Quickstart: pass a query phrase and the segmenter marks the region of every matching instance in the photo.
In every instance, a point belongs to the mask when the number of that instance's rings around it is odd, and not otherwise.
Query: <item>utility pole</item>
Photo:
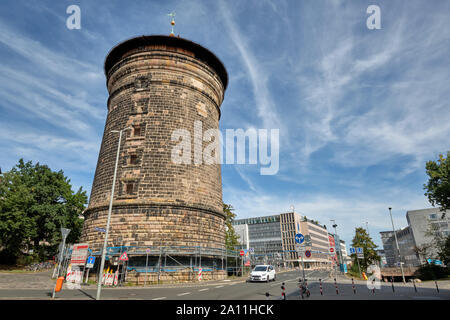
[[[404,285],[405,284],[406,284],[403,268],[402,264],[400,251],[399,248],[398,242],[394,225],[391,212],[392,207],[389,207],[389,211],[392,225],[395,239],[396,243],[396,247],[397,247],[399,260],[401,271]]]
[[[339,252],[337,252],[338,260],[340,260],[340,261],[339,265],[343,264],[343,259],[341,250],[340,241],[339,237],[338,237],[336,229],[337,225],[335,222],[336,221],[331,219],[329,220],[333,222],[333,229],[334,227],[336,237],[338,241],[337,248],[336,250]]]
[[[112,185],[111,192],[109,208],[108,212],[106,229],[104,242],[102,252],[101,262],[100,266],[98,282],[96,300],[100,300],[101,294],[103,271],[105,261],[109,231],[111,216],[113,202],[115,185],[118,165],[120,153],[120,149],[122,136],[123,131],[130,129],[132,129],[130,126],[119,131],[113,130],[110,132],[119,132],[119,138],[116,157],[114,172]]]

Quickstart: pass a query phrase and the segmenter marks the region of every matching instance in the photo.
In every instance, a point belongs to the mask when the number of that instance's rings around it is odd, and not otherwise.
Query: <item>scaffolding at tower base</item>
[[[119,272],[119,285],[131,281],[137,284],[169,282],[187,282],[200,281],[198,274],[203,274],[203,280],[223,279],[228,276],[243,276],[250,272],[255,265],[262,264],[269,264],[274,266],[278,269],[291,268],[297,267],[296,262],[286,258],[295,251],[289,250],[275,252],[257,253],[241,256],[241,250],[230,250],[223,248],[213,248],[198,246],[117,246],[107,247],[105,270],[111,273]],[[89,256],[96,257],[94,265],[86,277],[97,281],[102,251],[97,249],[89,249]],[[71,252],[70,246],[65,255],[65,264],[66,268],[70,262]],[[118,260],[126,251],[127,261]],[[244,265],[244,261],[250,261],[250,265]]]

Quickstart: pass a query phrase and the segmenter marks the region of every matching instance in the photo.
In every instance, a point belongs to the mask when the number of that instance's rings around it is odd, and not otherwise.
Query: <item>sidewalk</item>
[[[0,289],[53,289],[56,280],[51,279],[53,269],[47,271],[24,273],[4,273],[0,272]]]

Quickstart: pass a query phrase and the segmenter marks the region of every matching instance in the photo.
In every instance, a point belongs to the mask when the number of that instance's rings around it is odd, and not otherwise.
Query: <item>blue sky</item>
[[[381,245],[378,232],[391,229],[388,207],[392,207],[396,227],[406,227],[406,210],[431,207],[424,195],[423,185],[426,181],[425,163],[450,149],[450,50],[450,1],[291,1],[273,0],[199,1],[108,1],[0,1],[0,164],[3,171],[9,170],[21,158],[47,164],[54,170],[62,169],[76,187],[82,186],[90,192],[106,116],[107,91],[102,66],[108,51],[120,41],[143,34],[170,34],[168,13],[176,11],[176,34],[205,46],[215,53],[226,66],[230,79],[222,108],[221,129],[280,128],[280,169],[277,175],[261,176],[258,165],[222,165],[223,199],[235,207],[238,218],[289,211],[292,204],[296,211],[329,226],[335,218],[341,238],[350,243],[355,227],[368,225],[375,242]],[[377,4],[381,10],[381,30],[369,30],[366,26],[367,6]],[[81,30],[68,30],[66,8],[74,3],[81,8]]]

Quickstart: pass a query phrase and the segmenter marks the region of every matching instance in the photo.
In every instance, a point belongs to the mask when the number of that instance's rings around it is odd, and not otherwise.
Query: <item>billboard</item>
[[[86,243],[82,244],[74,244],[72,249],[71,262],[70,262],[73,266],[78,265],[85,265],[88,254],[89,245]]]

